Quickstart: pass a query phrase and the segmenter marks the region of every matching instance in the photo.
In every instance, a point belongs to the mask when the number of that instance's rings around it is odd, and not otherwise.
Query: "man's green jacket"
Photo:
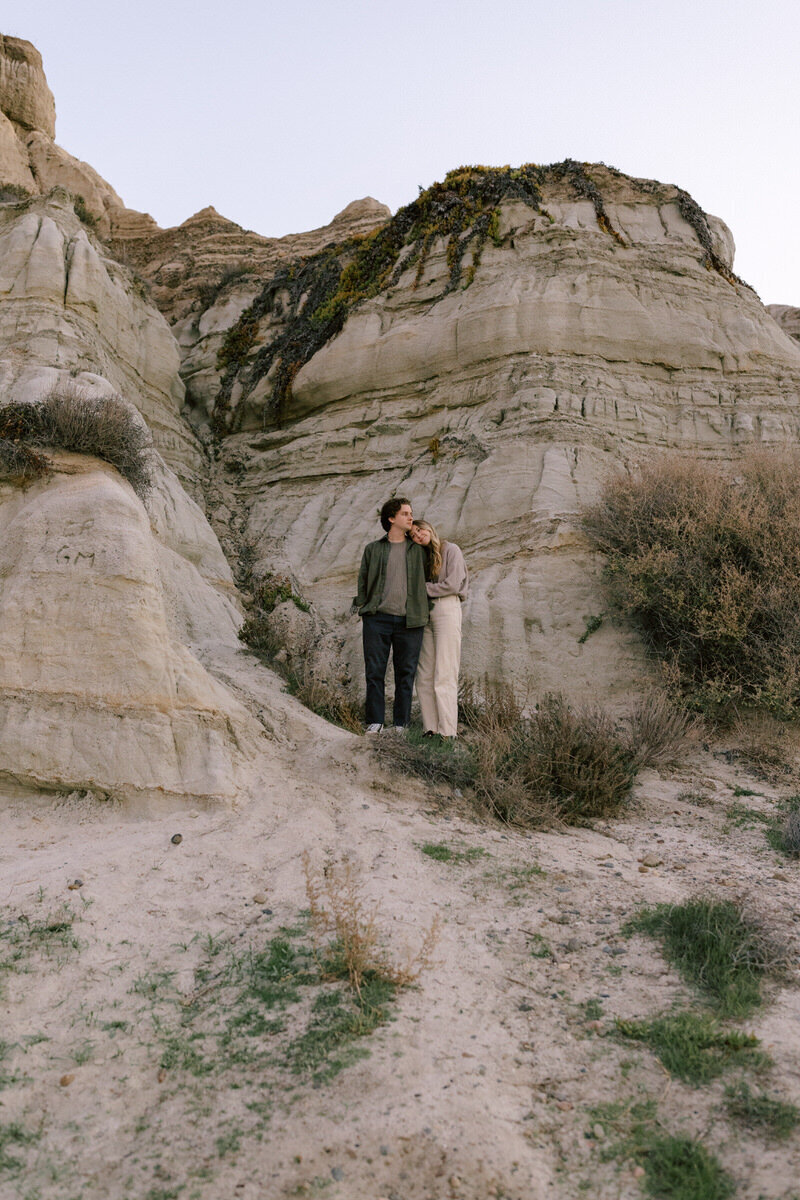
[[[390,547],[388,535],[366,545],[363,553],[358,578],[358,592],[352,603],[361,616],[376,613],[386,589],[386,576]],[[428,624],[430,606],[425,583],[425,557],[422,547],[410,541],[406,555],[407,585],[406,626],[410,629]]]

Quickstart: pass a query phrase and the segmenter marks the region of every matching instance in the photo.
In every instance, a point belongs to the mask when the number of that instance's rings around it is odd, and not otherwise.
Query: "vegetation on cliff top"
[[[282,418],[298,371],[323,346],[340,331],[353,307],[397,283],[402,273],[415,268],[414,287],[419,287],[434,241],[446,238],[447,280],[438,299],[473,282],[487,240],[500,246],[500,207],[503,202],[518,201],[549,219],[541,197],[544,183],[564,183],[574,195],[592,202],[599,228],[623,247],[626,243],[610,221],[599,186],[584,165],[570,159],[550,166],[527,164],[517,167],[462,166],[425,190],[377,230],[352,238],[280,268],[228,333],[219,352],[217,366],[224,373],[212,420],[213,431],[220,437],[231,430],[230,407],[234,383],[238,381],[246,396],[264,376],[270,376],[271,388],[264,421]],[[706,217],[688,194],[676,189],[681,212],[694,229],[706,256],[706,265],[733,281],[734,277],[715,253]],[[268,317],[276,328],[267,342],[257,349],[263,319]],[[630,179],[632,187],[647,194],[662,186]],[[603,169],[616,179],[628,179],[613,168]]]
[[[52,462],[39,448],[45,447],[98,457],[110,463],[126,478],[140,498],[144,499],[152,486],[151,463],[152,438],[143,420],[138,419],[131,406],[118,396],[93,396],[76,386],[68,384],[56,388],[36,403],[13,403],[0,407],[0,477],[24,483],[48,473]]]

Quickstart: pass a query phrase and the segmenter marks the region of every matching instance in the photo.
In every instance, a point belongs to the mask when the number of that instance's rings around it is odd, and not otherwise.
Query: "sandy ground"
[[[4,795],[0,801],[0,949],[8,968],[0,972],[0,1196],[41,1200],[276,1198],[309,1195],[341,1200],[632,1198],[643,1194],[633,1161],[611,1154],[617,1132],[590,1110],[599,1103],[655,1101],[665,1131],[702,1138],[736,1180],[740,1198],[785,1200],[800,1193],[800,1133],[779,1144],[727,1120],[722,1103],[725,1079],[697,1089],[671,1079],[648,1049],[615,1036],[613,1019],[650,1016],[691,995],[648,939],[621,937],[620,926],[641,905],[706,892],[746,899],[798,956],[800,868],[770,850],[756,813],[769,813],[781,793],[719,754],[698,750],[676,773],[642,775],[628,816],[590,830],[527,834],[477,823],[459,798],[386,773],[365,741],[334,729],[272,693],[273,746],[253,799],[236,811],[172,811],[147,817],[90,796]],[[298,946],[304,944],[302,912],[308,908],[301,857],[306,850],[318,871],[349,856],[379,910],[386,944],[395,955],[418,943],[437,914],[443,924],[431,965],[394,1002],[389,1019],[357,1044],[367,1054],[326,1080],[290,1071],[278,1050],[307,1027],[314,999],[332,985],[306,987],[284,1014],[284,1031],[262,1033],[259,1054],[275,1042],[274,1058],[234,1054],[236,1041],[203,1040],[204,1067],[166,1052],[207,1020],[230,1017],[237,998],[218,964],[266,946],[288,926]],[[800,1103],[800,992],[793,967],[744,1028],[757,1034],[775,1064],[756,1082],[770,1094]],[[64,911],[74,918],[67,946],[26,937],[31,925]],[[437,862],[420,848],[444,842],[461,857]],[[201,1015],[185,1025],[191,995]]]

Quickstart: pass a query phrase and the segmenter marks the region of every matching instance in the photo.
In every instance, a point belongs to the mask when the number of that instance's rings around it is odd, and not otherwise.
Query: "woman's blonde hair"
[[[438,577],[442,566],[442,547],[443,543],[434,527],[428,522],[422,519],[414,519],[413,525],[430,533],[430,541],[427,547],[424,547],[427,561],[427,573],[431,581],[435,581]]]

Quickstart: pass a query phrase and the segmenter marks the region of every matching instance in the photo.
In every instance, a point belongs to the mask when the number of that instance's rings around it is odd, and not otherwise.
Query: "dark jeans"
[[[409,724],[414,680],[425,627],[407,628],[406,617],[380,613],[362,617],[363,644],[366,678],[366,725],[385,722],[385,678],[390,650],[393,654],[395,688],[393,718],[394,725],[403,726]]]

